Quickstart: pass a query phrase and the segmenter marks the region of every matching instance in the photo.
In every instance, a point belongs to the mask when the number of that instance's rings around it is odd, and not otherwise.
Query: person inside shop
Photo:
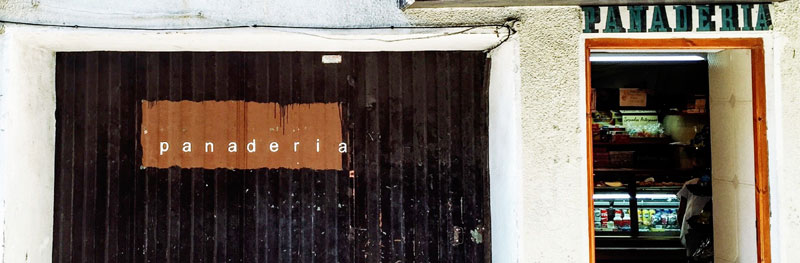
[[[682,222],[680,236],[682,244],[685,246],[689,262],[712,262],[708,260],[713,260],[713,228],[711,224],[711,216],[712,209],[710,176],[705,175],[699,178],[694,178],[686,182],[678,193],[680,200],[678,215]]]

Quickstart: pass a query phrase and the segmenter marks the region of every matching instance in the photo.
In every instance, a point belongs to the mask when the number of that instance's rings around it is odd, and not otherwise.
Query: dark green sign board
[[[730,4],[708,5],[676,5],[672,6],[662,5],[599,6],[582,6],[584,18],[584,33],[601,33],[676,32],[741,31],[764,31],[773,29],[770,11],[771,4]]]

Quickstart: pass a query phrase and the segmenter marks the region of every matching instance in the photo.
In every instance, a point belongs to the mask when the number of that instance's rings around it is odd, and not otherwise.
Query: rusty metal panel
[[[339,63],[322,63],[321,57],[330,53],[168,52],[74,52],[57,54],[57,134],[53,262],[256,262],[490,262],[490,245],[488,183],[488,95],[486,55],[481,52],[426,52],[342,53]],[[188,104],[232,101],[235,105],[335,105],[339,110],[338,135],[348,146],[348,152],[339,154],[338,167],[316,166],[283,167],[147,165],[143,136],[148,118],[148,102]],[[207,117],[205,121],[224,121]],[[196,150],[206,145],[194,144]]]

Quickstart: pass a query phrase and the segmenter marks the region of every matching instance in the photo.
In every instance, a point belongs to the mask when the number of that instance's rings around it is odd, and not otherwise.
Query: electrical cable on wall
[[[490,52],[495,49],[497,48],[506,42],[510,39],[512,35],[516,34],[517,32],[515,28],[516,24],[519,21],[516,19],[510,19],[505,22],[502,27],[507,29],[507,33],[505,38],[501,41],[492,47],[485,50],[485,52]]]
[[[506,42],[516,31],[513,27],[517,20],[509,20],[502,24],[455,25],[437,25],[415,26],[387,26],[365,27],[338,27],[304,26],[272,25],[262,25],[258,24],[248,25],[221,26],[199,27],[159,28],[129,27],[95,26],[37,23],[0,19],[0,23],[31,26],[84,29],[115,30],[159,31],[181,31],[204,30],[238,29],[245,28],[291,29],[330,30],[360,30],[383,29],[433,29],[456,28],[465,28],[455,32],[448,32],[437,35],[395,39],[383,39],[373,38],[359,39],[339,38],[303,32],[292,31],[296,33],[333,40],[366,40],[386,42],[395,42],[411,40],[427,39],[454,35],[463,34],[476,29],[487,27],[494,27],[495,29],[506,28],[508,32],[505,38],[496,45],[485,51],[490,51]]]
[[[419,29],[458,28],[473,28],[494,26],[495,27],[502,27],[506,24],[487,24],[465,25],[436,25],[414,26],[386,26],[364,27],[335,27],[313,26],[268,25],[257,24],[247,25],[218,26],[198,27],[178,27],[172,28],[168,27],[160,28],[138,27],[124,27],[102,26],[75,25],[59,24],[54,24],[27,22],[0,19],[0,23],[34,26],[72,28],[95,29],[122,30],[158,31],[173,31],[196,30],[234,29],[241,28],[272,28],[295,29],[341,29],[345,30],[350,29],[364,30],[369,29]]]

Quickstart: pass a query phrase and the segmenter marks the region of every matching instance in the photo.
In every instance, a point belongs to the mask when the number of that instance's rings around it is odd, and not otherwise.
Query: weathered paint
[[[342,132],[341,103],[316,103],[281,105],[277,103],[267,103],[236,101],[141,101],[141,128],[142,166],[147,167],[168,168],[174,166],[185,168],[199,168],[214,169],[218,168],[239,169],[282,168],[296,169],[305,168],[324,170],[329,169],[342,170],[342,155],[347,152]],[[344,152],[339,151],[343,145]]]

